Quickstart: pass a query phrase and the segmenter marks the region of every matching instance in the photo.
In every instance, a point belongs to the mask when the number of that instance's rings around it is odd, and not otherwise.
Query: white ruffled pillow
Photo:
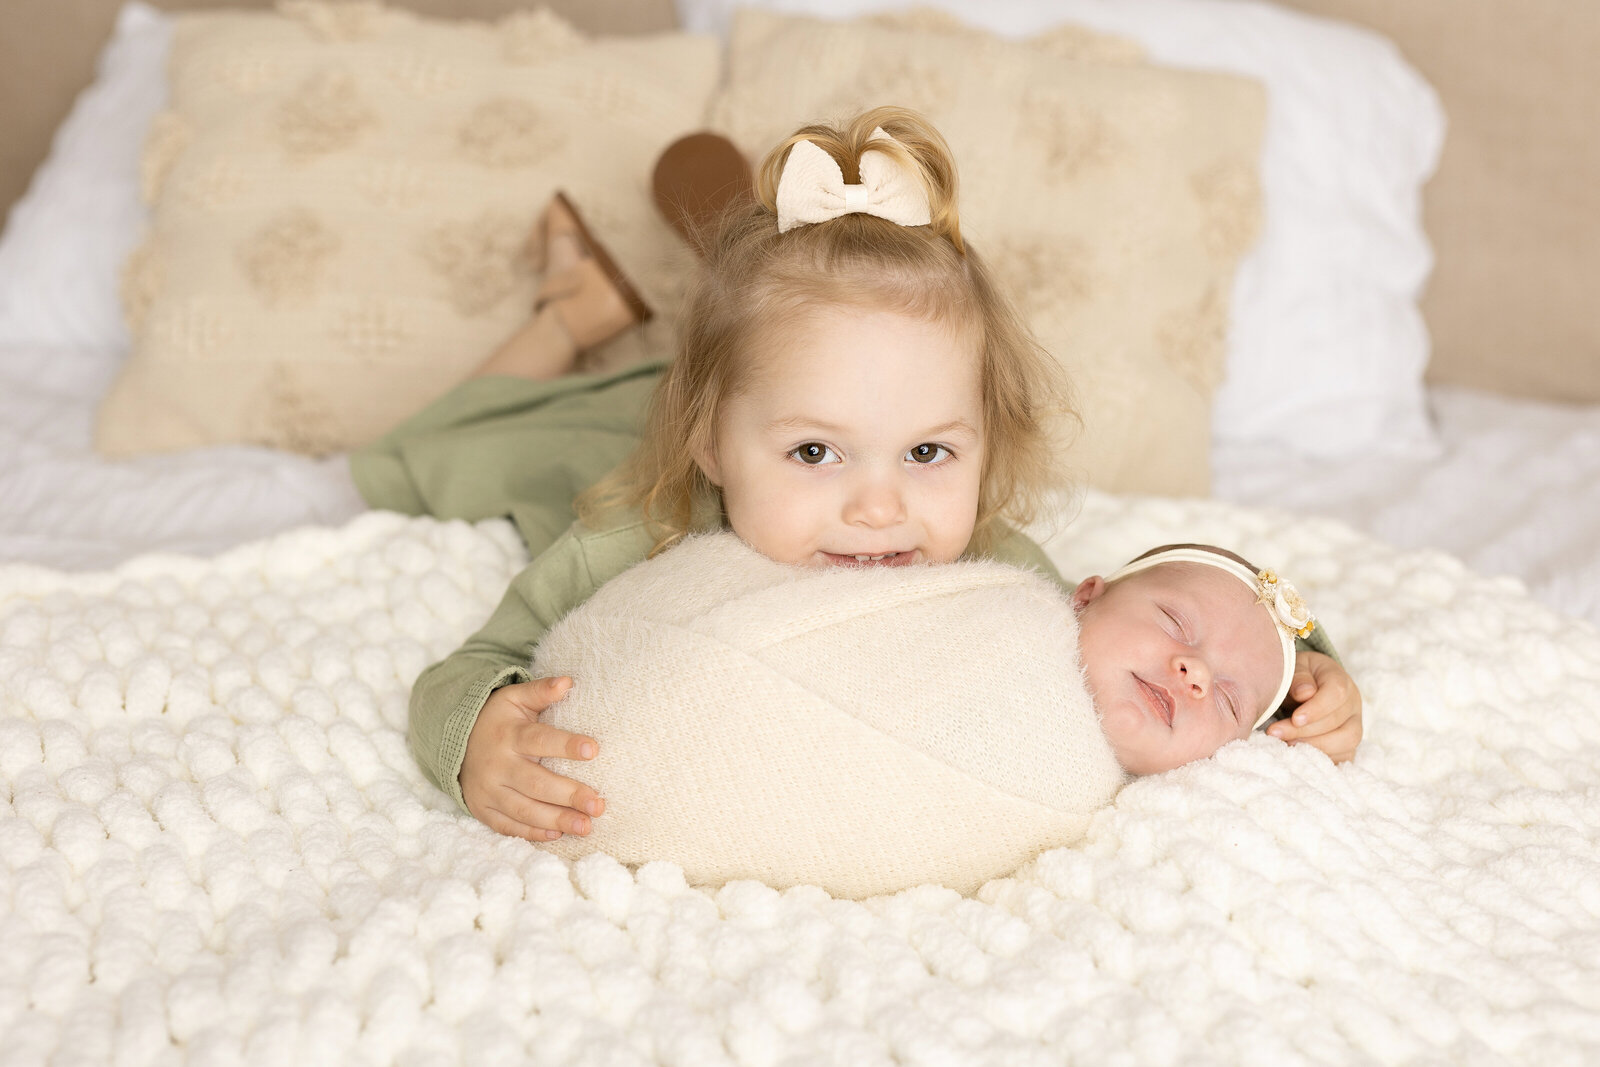
[[[1422,378],[1431,348],[1418,300],[1434,259],[1422,224],[1421,189],[1439,162],[1446,117],[1434,91],[1386,38],[1365,29],[1250,0],[924,0],[677,0],[685,30],[725,33],[735,4],[824,18],[842,18],[915,6],[934,6],[991,33],[1022,37],[1067,22],[1138,41],[1153,63],[1255,76],[1268,88],[1269,109],[1262,162],[1264,217],[1260,240],[1238,269],[1234,285],[1226,376],[1213,398],[1212,431],[1218,443],[1270,442],[1315,455],[1336,455],[1376,447],[1407,451],[1435,444]]]
[[[550,768],[592,784],[609,804],[587,837],[566,837],[549,847],[567,859],[600,850],[625,863],[670,860],[698,885],[748,878],[779,887],[813,883],[838,896],[865,897],[932,882],[967,892],[1012,871],[1041,850],[1077,841],[1093,812],[1107,804],[1125,779],[1102,732],[1079,667],[1076,620],[1067,596],[1042,575],[989,561],[900,569],[803,569],[769,561],[728,532],[691,539],[607,583],[541,640],[533,663],[536,676],[572,675],[575,688],[542,719],[596,737],[601,753],[593,762],[547,760]]]
[[[101,53],[94,81],[81,92],[53,140],[49,154],[34,175],[26,194],[12,207],[0,245],[0,343],[103,350],[119,357],[130,345],[119,294],[121,264],[140,239],[148,213],[140,195],[139,162],[148,126],[166,102],[165,61],[171,37],[172,17],[138,0],[130,0],[119,12],[111,39]]]

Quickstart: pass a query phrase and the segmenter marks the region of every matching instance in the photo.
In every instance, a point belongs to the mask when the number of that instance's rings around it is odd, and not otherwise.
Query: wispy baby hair
[[[924,117],[903,107],[876,107],[838,125],[804,126],[769,152],[756,172],[754,198],[731,207],[707,243],[704,263],[687,296],[677,354],[652,398],[638,450],[616,473],[578,499],[578,514],[592,526],[619,508],[640,508],[653,529],[657,553],[694,529],[716,492],[693,458],[712,451],[721,406],[749,380],[754,355],[820,307],[853,307],[891,312],[942,324],[973,338],[980,356],[986,451],[975,531],[967,552],[982,555],[993,545],[999,520],[1023,525],[1039,514],[1045,494],[1059,483],[1057,436],[1063,418],[1074,418],[1067,382],[960,231],[956,169],[947,141]],[[778,232],[778,186],[789,152],[802,140],[830,154],[850,184],[859,182],[861,155],[868,150],[889,154],[916,174],[927,190],[930,222],[909,227],[861,212]],[[868,142],[880,128],[894,140]]]

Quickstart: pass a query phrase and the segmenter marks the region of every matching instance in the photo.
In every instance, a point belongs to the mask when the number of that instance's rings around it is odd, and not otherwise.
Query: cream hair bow
[[[846,185],[841,168],[831,155],[812,142],[803,140],[791,147],[778,183],[777,206],[780,234],[800,226],[827,221],[846,214],[862,212],[905,226],[928,225],[932,218],[926,187],[917,173],[888,154],[868,147],[859,160],[861,184]],[[868,141],[894,141],[882,128],[876,128]]]

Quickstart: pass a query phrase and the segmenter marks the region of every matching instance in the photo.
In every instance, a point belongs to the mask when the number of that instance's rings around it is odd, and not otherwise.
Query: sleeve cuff
[[[458,779],[469,737],[483,706],[494,691],[504,686],[532,680],[529,671],[522,666],[507,666],[490,678],[473,683],[445,723],[438,754],[439,786],[455,801],[462,811],[468,811]]]

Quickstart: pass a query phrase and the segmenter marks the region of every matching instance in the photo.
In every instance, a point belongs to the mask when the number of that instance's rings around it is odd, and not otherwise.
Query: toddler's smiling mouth
[[[916,550],[877,553],[843,554],[828,552],[821,553],[830,565],[854,567],[892,566],[905,566],[915,561]]]

